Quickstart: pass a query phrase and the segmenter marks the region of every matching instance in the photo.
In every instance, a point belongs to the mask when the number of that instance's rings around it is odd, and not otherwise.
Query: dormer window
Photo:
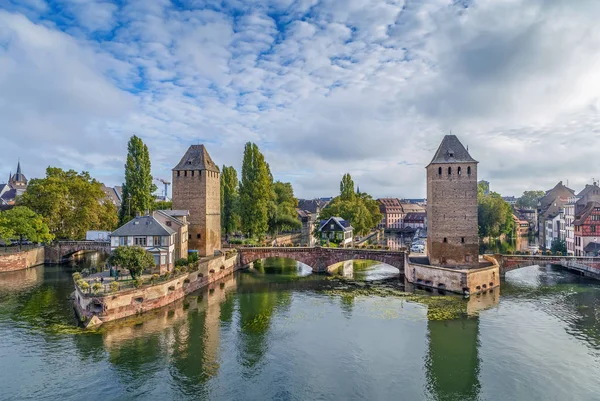
[[[451,150],[449,153],[449,156],[450,158],[454,158],[454,154]]]

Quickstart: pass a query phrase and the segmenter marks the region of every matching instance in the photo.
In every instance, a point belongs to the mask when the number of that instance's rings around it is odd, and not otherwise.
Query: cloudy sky
[[[213,1],[191,0],[0,0],[0,183],[21,159],[25,175],[42,177],[48,165],[87,171],[110,186],[122,183],[127,138],[136,133],[150,148],[154,177],[168,178],[189,144],[205,143],[215,163],[240,167],[244,142],[257,142],[277,179],[293,182],[298,197],[328,196],[337,194],[342,173],[350,172],[361,189],[375,196],[422,197],[425,193],[425,167],[445,133],[456,133],[480,164],[479,176],[490,181],[493,189],[509,196],[531,188],[549,188],[561,179],[577,190],[593,178],[600,179],[600,23],[600,0],[227,0]]]

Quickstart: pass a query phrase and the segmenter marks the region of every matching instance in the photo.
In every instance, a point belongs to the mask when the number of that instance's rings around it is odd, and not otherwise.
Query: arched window
[[[457,170],[457,173],[460,177],[461,173],[461,167],[459,166]]]
[[[444,243],[447,243],[448,242],[446,237],[444,237],[443,240]]]
[[[442,173],[442,167],[439,167],[438,170],[438,175],[440,175],[441,177]]]
[[[467,173],[470,177],[471,173],[471,169],[470,165],[467,169]]]
[[[452,171],[452,168],[450,167],[448,167],[448,175],[451,175]]]

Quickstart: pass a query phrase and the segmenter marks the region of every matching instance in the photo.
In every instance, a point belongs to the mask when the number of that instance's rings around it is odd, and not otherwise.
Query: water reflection
[[[361,260],[351,260],[336,264],[330,267],[330,272],[334,274],[340,275],[345,278],[366,281],[372,281],[383,280],[400,276],[400,272],[398,268],[377,261]]]
[[[44,276],[44,266],[39,266],[39,267],[3,273],[0,273],[0,297],[6,294],[25,291],[42,284]]]

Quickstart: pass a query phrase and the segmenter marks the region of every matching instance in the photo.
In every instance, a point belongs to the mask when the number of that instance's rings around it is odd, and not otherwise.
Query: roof
[[[14,201],[17,195],[17,190],[10,185],[11,184],[0,184],[0,204],[7,204],[10,202]]]
[[[583,248],[584,252],[588,253],[589,252],[600,252],[600,243],[592,242],[590,242]]]
[[[550,204],[542,214],[542,218],[544,219],[553,218],[558,215],[563,207],[567,202],[567,199],[563,198],[557,196]]]
[[[407,213],[405,217],[404,216],[404,221],[405,223],[410,222],[424,222],[426,216],[426,212],[410,212],[412,213]]]
[[[557,197],[568,198],[574,195],[574,191],[568,187],[564,186],[562,181],[559,181],[556,186],[546,192],[546,193],[543,197],[539,199],[539,209],[543,211],[549,207],[554,201]]]
[[[102,185],[102,189],[106,196],[115,206],[120,207],[121,203],[120,197],[119,196],[115,188],[108,187],[103,184],[100,185]]]
[[[220,172],[218,168],[212,160],[209,155],[204,145],[191,145],[187,151],[182,158],[178,165],[173,168],[173,170],[205,170],[217,172]]]
[[[330,217],[329,219],[325,220],[321,220],[319,228],[320,229],[317,231],[321,231],[330,221],[333,221],[339,227],[344,231],[349,231],[353,229],[349,222],[339,217]]]
[[[138,216],[114,231],[111,235],[114,236],[170,236],[176,232],[170,228],[163,225],[152,216],[148,215]]]
[[[327,205],[328,201],[327,201],[320,199],[299,199],[298,202],[298,208],[307,211],[311,213],[317,213]]]
[[[593,185],[586,184],[585,188],[577,194],[577,197],[582,197],[586,195],[591,191],[593,190],[600,191],[600,186],[599,188],[595,181]]]
[[[161,212],[170,216],[177,217],[185,216],[189,216],[189,210],[174,210],[166,209],[164,210],[158,210]]]
[[[466,162],[477,163],[477,161],[473,159],[459,140],[456,135],[445,135],[441,143],[430,164],[439,163],[464,163]]]
[[[593,202],[588,202],[585,207],[581,212],[576,218],[573,223],[573,225],[580,225],[584,224],[587,219],[592,212],[593,212],[595,208],[600,208],[600,202],[599,202],[591,201]]]

